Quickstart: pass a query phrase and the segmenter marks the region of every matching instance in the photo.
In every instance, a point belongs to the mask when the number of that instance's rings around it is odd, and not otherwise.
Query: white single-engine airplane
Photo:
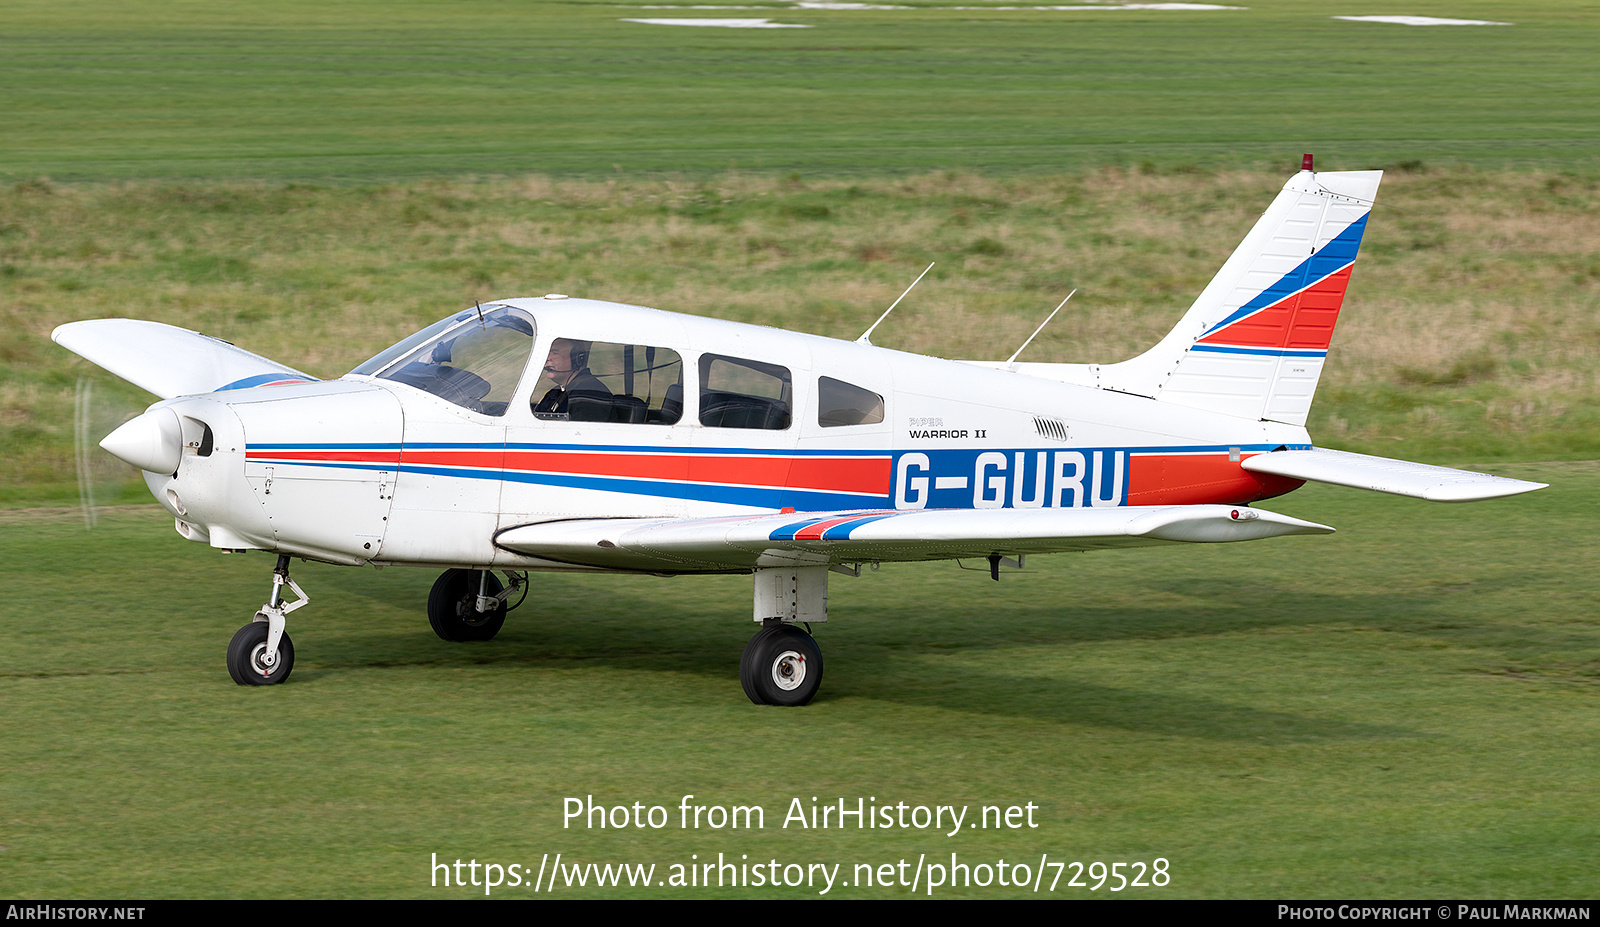
[[[1312,172],[1310,156],[1173,330],[1144,355],[1110,365],[949,361],[832,339],[563,295],[503,300],[453,313],[329,382],[316,379],[223,341],[158,323],[115,319],[63,324],[52,336],[62,346],[163,398],[101,442],[111,454],[137,467],[183,537],[221,549],[277,552],[269,600],[230,642],[226,664],[239,685],[282,683],[294,665],[284,618],[309,600],[287,573],[291,556],[333,563],[445,567],[428,598],[429,622],[445,641],[489,641],[501,628],[512,593],[526,594],[526,571],[753,574],[756,632],[740,659],[744,691],[757,704],[804,705],[818,691],[823,661],[808,624],[825,621],[829,571],[857,575],[863,563],[969,558],[988,561],[992,576],[1034,554],[1179,542],[1217,542],[1330,532],[1334,529],[1250,506],[1312,480],[1448,502],[1525,493],[1543,484],[1313,447],[1304,424],[1382,172]]]

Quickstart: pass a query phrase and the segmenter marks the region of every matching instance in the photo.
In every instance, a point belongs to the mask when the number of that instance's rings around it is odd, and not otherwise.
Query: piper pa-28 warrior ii
[[[447,642],[491,640],[530,571],[753,574],[755,634],[741,655],[741,685],[756,704],[803,705],[818,691],[823,659],[808,627],[826,620],[829,572],[858,575],[864,563],[972,558],[998,571],[1034,554],[1173,543],[1239,541],[1334,530],[1253,506],[1312,480],[1448,502],[1524,493],[1546,485],[1314,447],[1304,426],[1382,172],[1312,172],[1309,157],[1171,333],[1144,354],[1117,364],[955,362],[833,339],[563,295],[502,300],[454,313],[327,382],[212,338],[152,321],[88,320],[56,328],[54,341],[163,398],[101,442],[111,454],[137,467],[182,537],[222,549],[278,553],[269,599],[229,644],[227,666],[238,684],[271,685],[289,678],[294,652],[284,619],[309,600],[287,573],[291,556],[332,563],[445,567],[427,600],[430,625]]]

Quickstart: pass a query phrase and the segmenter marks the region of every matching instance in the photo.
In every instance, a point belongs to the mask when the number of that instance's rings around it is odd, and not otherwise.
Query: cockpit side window
[[[782,430],[791,426],[792,384],[789,370],[781,366],[753,360],[707,354],[700,357],[700,423],[711,427]]]
[[[674,424],[681,419],[683,403],[683,367],[680,355],[669,348],[634,344],[596,342],[558,337],[551,343],[542,374],[533,391],[531,400],[534,417],[542,419],[640,424]]]
[[[823,427],[832,427],[881,423],[884,419],[884,404],[882,396],[874,392],[843,381],[824,376],[819,378],[818,424]]]
[[[452,318],[443,333],[426,342],[401,361],[380,372],[378,377],[416,387],[464,408],[490,416],[503,416],[531,354],[535,331],[534,320],[527,312],[504,306],[484,307],[481,317],[475,309]]]

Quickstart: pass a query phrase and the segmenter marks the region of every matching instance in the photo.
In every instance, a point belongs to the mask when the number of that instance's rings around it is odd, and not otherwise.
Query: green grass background
[[[1334,5],[1293,0],[1252,0],[1244,10],[1038,12],[941,9],[986,3],[912,3],[913,9],[824,11],[758,1],[741,10],[665,10],[615,2],[316,2],[16,0],[7,4],[0,65],[7,117],[0,121],[0,176],[68,179],[253,177],[375,180],[470,173],[720,172],[729,169],[871,175],[932,170],[1058,171],[1117,162],[1283,164],[1307,149],[1344,168],[1412,159],[1501,164],[1596,163],[1597,5],[1583,0],[1514,3],[1474,0]],[[1332,20],[1332,14],[1419,13],[1515,22],[1514,27],[1422,28]],[[619,21],[627,18],[767,17],[809,29],[714,29],[654,26]]]
[[[1596,423],[1596,42],[1600,4],[1420,1],[1341,8],[1282,0],[1221,12],[876,10],[664,11],[601,3],[82,3],[7,3],[0,39],[0,443],[0,895],[19,897],[458,897],[428,885],[428,854],[535,865],[546,851],[582,862],[685,862],[691,853],[845,864],[958,852],[965,859],[1171,860],[1170,897],[1592,897],[1596,822]],[[1071,285],[1090,284],[1029,353],[1035,360],[1117,360],[1162,334],[1309,149],[1326,168],[1391,167],[1317,406],[1312,434],[1335,446],[1467,465],[1553,483],[1535,495],[1462,508],[1311,486],[1273,505],[1343,529],[1329,538],[1040,558],[999,585],[949,565],[898,566],[834,585],[822,697],[803,711],[757,710],[738,692],[736,658],[748,634],[748,580],[536,577],[536,590],[493,645],[456,647],[434,639],[421,612],[431,572],[295,566],[314,602],[291,621],[299,659],[289,686],[235,688],[221,665],[227,639],[266,595],[269,560],[183,544],[152,505],[111,509],[84,531],[65,429],[81,367],[47,341],[56,323],[124,314],[201,328],[326,376],[471,298],[561,290],[853,338],[929,259],[941,265],[877,341],[952,356],[1004,357]],[[1039,803],[1043,827],[1021,834],[798,833],[775,826],[790,796],[949,804]],[[708,802],[764,804],[770,827],[760,835],[562,831],[561,798],[671,805],[689,791]],[[768,16],[814,29],[720,31],[623,24],[627,16]],[[1514,21],[1515,27],[1436,29],[1339,22],[1330,15],[1396,12]],[[99,380],[102,401],[135,409],[149,398]]]

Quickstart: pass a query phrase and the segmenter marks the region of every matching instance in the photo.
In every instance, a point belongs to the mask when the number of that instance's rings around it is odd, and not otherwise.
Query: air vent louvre
[[[1061,421],[1057,419],[1034,416],[1034,422],[1036,431],[1040,436],[1054,440],[1061,441],[1068,440],[1067,426]]]

